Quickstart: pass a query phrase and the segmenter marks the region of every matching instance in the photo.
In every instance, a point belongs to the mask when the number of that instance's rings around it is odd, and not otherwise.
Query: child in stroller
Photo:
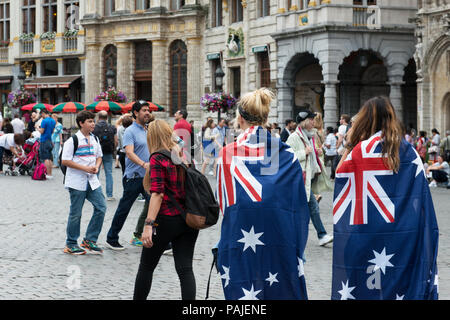
[[[3,169],[3,164],[8,165],[8,169],[4,174],[12,174],[15,169],[14,156],[19,157],[21,148],[24,143],[24,134],[8,134],[0,136],[0,173]]]

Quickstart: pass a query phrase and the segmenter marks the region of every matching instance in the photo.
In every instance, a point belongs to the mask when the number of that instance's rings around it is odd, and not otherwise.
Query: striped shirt
[[[97,158],[101,158],[103,155],[100,145],[95,136],[91,133],[88,140],[79,130],[76,134],[78,138],[78,147],[74,155],[74,148],[73,139],[69,138],[64,144],[61,160],[71,160],[78,164],[86,166],[95,166],[96,164]],[[65,188],[72,188],[81,191],[87,191],[87,184],[89,183],[92,190],[94,190],[101,186],[98,178],[96,174],[90,174],[84,171],[68,167],[67,168],[65,182]]]

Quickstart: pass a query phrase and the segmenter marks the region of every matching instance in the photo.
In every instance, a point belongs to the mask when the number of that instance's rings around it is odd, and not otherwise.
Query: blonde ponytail
[[[241,116],[251,125],[259,125],[263,126],[267,123],[268,117],[270,110],[270,105],[271,101],[275,98],[275,94],[271,90],[267,88],[261,88],[251,92],[247,93],[242,96],[238,102],[238,111]]]

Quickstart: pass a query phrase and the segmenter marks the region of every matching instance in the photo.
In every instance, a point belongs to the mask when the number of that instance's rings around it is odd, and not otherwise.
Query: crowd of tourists
[[[96,243],[103,228],[107,201],[114,201],[113,165],[122,169],[123,191],[108,230],[105,247],[116,252],[126,250],[119,236],[135,200],[142,198],[145,203],[130,244],[143,247],[134,289],[134,300],[147,299],[151,289],[153,274],[162,254],[171,248],[180,282],[182,299],[196,299],[196,285],[192,267],[195,244],[200,231],[189,224],[186,218],[193,195],[185,191],[189,175],[188,168],[198,168],[199,173],[216,177],[215,201],[222,214],[220,241],[217,245],[217,269],[220,273],[226,299],[307,299],[306,282],[303,265],[307,260],[305,251],[310,220],[316,230],[319,247],[333,242],[333,268],[332,299],[437,299],[437,289],[435,285],[438,229],[429,188],[449,181],[450,130],[443,139],[437,129],[432,129],[432,137],[428,140],[425,132],[403,128],[388,98],[376,97],[366,102],[356,116],[341,115],[339,126],[324,128],[322,116],[307,108],[301,108],[295,118],[287,120],[282,130],[277,123],[268,124],[270,105],[275,94],[263,87],[239,98],[235,119],[209,119],[197,133],[185,110],[177,110],[173,128],[165,121],[154,117],[146,101],[135,101],[130,113],[120,117],[114,126],[108,123],[107,112],[80,111],[75,118],[79,131],[64,141],[57,117],[44,110],[23,120],[17,115],[12,121],[0,117],[0,172],[3,153],[17,155],[27,139],[39,139],[39,161],[45,164],[48,179],[52,179],[52,169],[61,165],[64,173],[64,185],[70,196],[64,252],[72,255],[103,254],[103,249]],[[321,193],[334,190],[333,233],[327,233],[320,218]],[[93,214],[80,244],[82,207],[87,199],[93,206]],[[102,165],[105,173],[106,197],[103,193],[99,177]],[[380,284],[369,285],[372,274],[383,278]]]

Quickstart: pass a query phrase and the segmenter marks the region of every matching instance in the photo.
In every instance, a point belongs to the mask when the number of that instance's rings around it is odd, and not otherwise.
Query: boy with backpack
[[[105,200],[97,174],[102,161],[102,150],[99,141],[92,133],[95,127],[94,114],[88,111],[81,111],[76,118],[77,125],[80,129],[75,135],[76,137],[69,138],[64,144],[61,158],[63,166],[67,167],[65,177],[65,187],[69,190],[71,205],[68,220],[66,246],[63,252],[75,255],[81,255],[86,253],[85,249],[91,253],[96,254],[102,254],[103,250],[97,246],[96,242],[101,231],[106,210],[106,205]],[[78,239],[80,235],[80,226],[82,211],[85,199],[92,203],[94,211],[88,226],[84,240],[82,241],[81,248],[78,245]]]
[[[108,201],[114,201],[115,199],[113,196],[113,177],[112,173],[114,158],[114,151],[118,143],[117,130],[115,127],[107,123],[108,115],[106,111],[100,111],[98,114],[98,122],[95,126],[94,132],[93,133],[99,138],[102,150],[103,155],[102,159],[103,167],[105,172],[106,184],[106,195]]]

